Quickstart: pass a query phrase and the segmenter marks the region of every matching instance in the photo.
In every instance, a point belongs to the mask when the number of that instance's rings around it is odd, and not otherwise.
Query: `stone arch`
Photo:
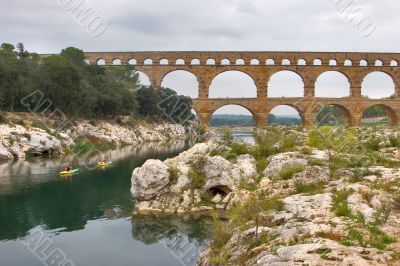
[[[363,59],[361,60],[360,61],[359,66],[364,67],[368,66],[368,61],[364,59]]]
[[[179,60],[178,58],[175,62],[175,65],[185,65],[185,63],[184,59],[179,58]]]
[[[210,58],[206,60],[206,65],[216,65],[216,63],[215,59],[211,58]]]
[[[379,67],[383,66],[383,61],[378,59],[378,60],[375,61],[375,66]]]
[[[314,59],[313,61],[313,65],[316,66],[321,66],[322,64],[322,60],[320,59]]]
[[[229,103],[225,104],[221,104],[216,106],[211,110],[207,123],[207,125],[212,126],[214,126],[218,123],[214,122],[213,124],[213,119],[217,119],[219,115],[232,115],[234,114],[239,116],[240,115],[247,116],[250,114],[252,117],[252,126],[255,126],[257,123],[256,117],[256,113],[250,108],[246,106],[239,103]],[[227,126],[227,124],[226,124],[222,126]]]
[[[281,64],[282,65],[291,65],[291,61],[288,59],[282,59]]]
[[[395,60],[391,60],[390,65],[392,67],[397,67],[398,66],[398,62]]]
[[[238,58],[235,62],[235,65],[245,65],[245,63],[244,59],[239,58],[239,60]]]
[[[344,66],[352,66],[353,64],[353,62],[351,60],[347,59],[344,61]]]
[[[285,103],[274,106],[271,110],[268,115],[268,120],[267,124],[270,125],[278,124],[281,125],[300,125],[304,124],[304,122],[303,113],[301,109],[295,105],[291,104],[284,104]],[[279,117],[279,120],[276,118]]]
[[[166,59],[161,59],[159,63],[161,65],[168,65],[169,63],[170,62]]]
[[[99,65],[106,65],[106,63],[105,59],[101,58],[99,59],[97,59],[96,64]]]
[[[315,97],[324,97],[335,98],[350,97],[351,93],[351,85],[349,79],[347,75],[339,71],[327,71],[320,74],[316,80],[315,85]]]
[[[307,61],[304,59],[299,59],[297,63],[297,65],[299,65],[303,66],[307,65]]]
[[[231,63],[229,59],[225,58],[221,60],[220,65],[231,65]]]
[[[391,125],[395,125],[399,123],[398,117],[395,110],[391,107],[387,105],[383,104],[372,104],[364,108],[364,109],[362,113],[362,122],[367,124],[373,122],[371,123],[375,123],[378,121],[376,120],[366,122],[365,119],[378,118],[381,111],[379,110],[382,110],[388,119],[387,123]],[[369,111],[373,111],[371,113],[367,115],[368,110]],[[375,111],[370,109],[375,108]]]
[[[291,70],[284,70],[273,73],[270,78],[268,82],[268,90],[267,97],[304,97],[304,83],[303,79],[301,75],[295,71]],[[296,93],[290,92],[289,89],[294,89]]]
[[[329,62],[329,66],[337,66],[337,60],[333,59],[332,58]]]
[[[191,60],[191,65],[200,65],[200,60],[196,58]]]
[[[129,65],[136,65],[137,64],[137,60],[132,58],[133,59],[129,59],[128,62]]]
[[[389,73],[382,71],[374,71],[369,73],[363,78],[361,86],[361,93],[362,95],[372,99],[378,99],[386,97],[390,97],[395,94],[395,87],[396,89],[395,82],[393,76]]]
[[[145,86],[149,86],[153,85],[151,83],[150,77],[145,73],[141,71],[136,71],[139,75],[139,81],[141,85]]]
[[[181,70],[173,70],[166,73],[163,77],[161,81],[161,86],[169,88],[175,90],[179,94],[191,97],[192,98],[198,98],[199,94],[199,84],[196,76],[191,72],[187,70]]]
[[[253,59],[250,61],[250,65],[259,65],[260,63],[261,62],[257,59]]]
[[[257,88],[254,80],[252,76],[244,71],[240,70],[223,70],[216,75],[212,80],[209,89],[209,97],[212,98],[257,98]],[[235,95],[239,93],[241,95]]]
[[[143,63],[145,64],[143,65],[152,65],[153,64],[153,60],[148,58],[149,59],[145,59]]]
[[[275,60],[273,59],[267,59],[266,61],[266,65],[275,65]]]
[[[331,103],[332,104],[327,104],[321,107],[314,119],[315,121],[314,120],[315,125],[319,126],[326,125],[338,126],[343,125],[348,126],[352,125],[352,117],[351,113],[348,108],[344,106],[339,104]]]
[[[122,63],[121,59],[117,58],[115,58],[114,60],[113,58],[112,65],[121,65]]]

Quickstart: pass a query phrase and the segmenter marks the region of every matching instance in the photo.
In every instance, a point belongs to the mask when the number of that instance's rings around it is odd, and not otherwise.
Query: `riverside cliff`
[[[78,119],[68,124],[68,127],[57,127],[57,120],[53,120],[45,117],[32,114],[22,113],[7,113],[7,123],[0,124],[0,161],[11,160],[20,158],[24,158],[28,155],[59,154],[77,145],[84,143],[90,143],[94,145],[100,146],[105,149],[128,145],[136,145],[149,142],[166,142],[170,140],[184,139],[190,137],[194,131],[189,131],[179,124],[161,123],[138,123],[134,125],[128,124],[128,120],[124,121],[98,120],[92,120]]]

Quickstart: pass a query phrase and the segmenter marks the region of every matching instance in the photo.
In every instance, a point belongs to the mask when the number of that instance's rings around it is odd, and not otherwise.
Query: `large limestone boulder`
[[[202,172],[207,179],[213,178],[224,175],[224,173],[232,171],[233,167],[232,163],[220,156],[216,156],[212,157],[205,157],[204,160]]]
[[[238,175],[242,176],[244,182],[249,183],[254,183],[254,177],[255,179],[258,175],[256,163],[256,160],[250,155],[242,155],[237,158],[237,164],[236,162],[237,167],[233,171],[233,176],[237,176]]]
[[[163,188],[167,186],[170,180],[170,175],[167,167],[164,163],[159,160],[155,160],[151,159],[146,161],[143,166],[135,169],[132,174],[131,181],[131,192],[133,197],[139,201],[144,200],[151,200],[157,197],[159,193]]]
[[[306,159],[302,158],[301,159],[301,154],[293,152],[289,152],[287,153],[283,153],[275,155],[270,157],[270,162],[268,166],[264,171],[264,175],[268,177],[273,177],[279,175],[279,174],[283,169],[291,167],[295,165],[299,165],[306,166],[308,163]]]
[[[5,160],[3,161],[7,160],[11,160],[13,157],[13,155],[9,152],[7,148],[3,146],[4,145],[0,143],[0,161]]]

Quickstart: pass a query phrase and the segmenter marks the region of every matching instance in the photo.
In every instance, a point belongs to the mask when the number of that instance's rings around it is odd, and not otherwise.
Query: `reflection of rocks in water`
[[[147,245],[150,245],[158,242],[161,240],[167,240],[171,238],[186,236],[190,242],[197,242],[198,245],[202,245],[206,242],[208,235],[206,228],[207,220],[205,216],[161,217],[153,215],[136,215],[132,217],[132,237],[137,240]]]
[[[129,212],[124,210],[119,207],[115,207],[111,209],[105,209],[104,212],[104,217],[105,217],[110,220],[114,219],[125,218],[123,217],[127,217],[131,214]]]

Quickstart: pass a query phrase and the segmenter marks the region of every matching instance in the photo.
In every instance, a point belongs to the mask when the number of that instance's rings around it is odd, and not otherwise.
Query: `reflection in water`
[[[249,144],[255,144],[254,134],[252,130],[246,130],[232,129],[230,130],[231,132],[233,137],[239,140]],[[217,132],[217,138],[219,139],[223,136],[224,132],[223,130],[218,129]]]
[[[80,173],[69,177],[59,177],[59,171],[73,159],[67,156],[47,159],[35,158],[29,161],[18,161],[0,165],[0,265],[44,265],[20,241],[32,238],[32,232],[40,230],[51,240],[53,248],[60,248],[75,265],[94,265],[98,266],[121,265],[163,265],[170,266],[182,264],[193,265],[199,253],[207,242],[206,218],[202,217],[175,217],[163,218],[140,216],[132,216],[133,202],[130,193],[130,179],[133,169],[140,166],[149,158],[163,160],[174,156],[191,146],[187,143],[180,142],[165,145],[155,144],[145,145],[141,147],[128,147],[104,153],[102,158],[113,161],[112,167],[91,169],[85,167],[85,162],[77,162],[73,165],[81,168]],[[99,157],[88,158],[89,166],[96,166]]]
[[[59,170],[72,159],[68,156],[46,159],[34,158],[30,161],[18,161],[0,165],[0,265],[42,265],[19,240],[29,238],[29,233],[36,229],[44,230],[55,246],[61,248],[76,265],[179,265],[179,260],[185,260],[189,266],[193,264],[198,252],[204,247],[207,237],[203,218],[180,218],[132,217],[133,202],[130,193],[130,177],[133,169],[141,165],[150,158],[163,160],[174,156],[191,146],[185,142],[164,145],[157,144],[138,147],[128,147],[104,153],[103,158],[114,162],[112,166],[104,169],[97,168],[93,170],[85,167],[84,162],[77,162],[74,166],[79,166],[81,170],[80,174],[65,178],[58,175]],[[194,247],[196,251],[191,252],[189,257],[182,257],[180,253],[183,243],[190,243],[184,247]],[[89,165],[95,166],[98,158],[94,157],[88,159]]]

